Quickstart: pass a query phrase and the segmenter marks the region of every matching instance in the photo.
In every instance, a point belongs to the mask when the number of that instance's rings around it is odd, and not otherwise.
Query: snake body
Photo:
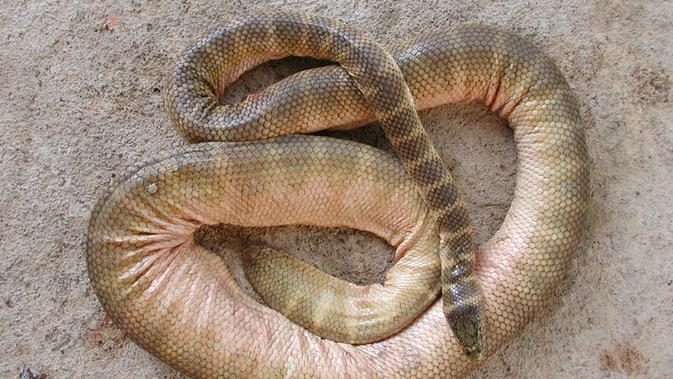
[[[213,86],[224,87],[230,79],[271,57],[280,58],[291,55],[308,56],[336,61],[354,81],[404,165],[406,170],[435,217],[440,240],[439,251],[442,276],[444,312],[454,332],[469,356],[479,356],[481,341],[481,293],[472,271],[476,252],[464,199],[457,192],[453,180],[433,146],[418,117],[411,94],[401,71],[392,56],[374,42],[356,30],[337,21],[313,16],[294,14],[271,14],[252,17],[233,22],[213,33],[183,55],[170,77],[166,95],[167,110],[180,131],[192,141],[238,141],[246,139],[248,131],[242,133],[232,129],[228,118],[259,120],[260,109],[239,109],[232,113],[232,108],[219,106],[217,95],[222,89],[212,90]],[[292,133],[291,126],[273,114],[271,122],[279,126],[273,131],[282,135]],[[280,96],[288,94],[287,88],[280,88]],[[287,109],[297,113],[299,109],[292,105]],[[255,137],[274,135],[268,131]],[[332,322],[324,326],[337,326]],[[359,342],[370,342],[366,338]]]
[[[368,146],[323,137],[287,136],[264,141],[207,143],[162,153],[129,169],[117,187],[95,205],[87,235],[87,259],[93,286],[106,311],[133,340],[169,364],[194,377],[456,377],[478,364],[464,353],[477,327],[479,352],[487,357],[522,328],[564,275],[579,240],[588,199],[588,162],[581,119],[572,91],[552,61],[526,42],[505,32],[482,26],[463,27],[409,42],[393,55],[410,89],[387,59],[379,58],[368,64],[367,56],[381,57],[375,46],[338,22],[304,16],[251,16],[212,33],[186,55],[187,69],[171,77],[167,109],[190,140],[248,140],[333,127],[354,127],[377,117],[403,161]],[[375,336],[399,331],[398,318],[378,296],[413,296],[413,307],[395,306],[407,323],[430,303],[438,291],[437,276],[441,265],[444,301],[435,303],[402,331],[382,341],[357,347],[323,340],[247,297],[236,285],[221,257],[195,244],[191,233],[201,225],[219,223],[255,226],[302,224],[350,227],[370,231],[397,247],[398,263],[387,273],[385,286],[351,287],[296,265],[260,248],[248,253],[247,266],[257,290],[289,314],[294,309],[311,310],[311,318],[300,312],[293,317],[329,321],[329,312],[370,314]],[[419,109],[449,102],[479,100],[510,121],[518,153],[517,180],[514,198],[503,224],[490,241],[480,247],[476,266],[472,265],[471,233],[462,202],[410,107],[411,96]],[[211,96],[248,69],[271,56],[295,54],[330,58],[342,64],[302,72],[237,105],[218,107]],[[304,278],[297,281],[272,274],[282,266]],[[344,296],[353,296],[355,305],[344,312]],[[408,288],[406,276],[413,275],[418,288]],[[449,329],[444,313],[458,315]],[[468,330],[459,343],[452,330]],[[306,302],[301,306],[292,303],[293,292]],[[334,305],[320,315],[320,304]],[[379,90],[387,83],[394,83],[389,91]],[[313,322],[317,329],[329,323]]]

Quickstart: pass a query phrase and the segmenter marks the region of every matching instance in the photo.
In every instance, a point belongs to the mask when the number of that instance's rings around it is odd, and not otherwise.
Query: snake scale
[[[244,17],[216,30],[184,54],[169,79],[165,104],[177,128],[191,141],[239,141],[202,143],[160,153],[129,168],[114,188],[95,205],[87,232],[87,261],[93,287],[112,320],[137,343],[180,371],[195,377],[455,377],[464,374],[497,349],[519,332],[564,276],[580,238],[588,201],[588,159],[577,102],[562,74],[548,57],[520,38],[487,26],[467,26],[418,38],[398,48],[392,57],[354,29],[325,18],[291,14],[275,14]],[[501,227],[476,253],[464,203],[420,124],[414,107],[421,109],[452,102],[479,100],[510,122],[518,152],[517,181],[513,201]],[[267,304],[308,329],[334,340],[365,344],[359,346],[323,339],[248,297],[235,282],[222,257],[196,244],[192,233],[202,225],[221,223],[250,226],[297,224],[349,227],[372,232],[396,248],[396,264],[388,271],[384,285],[357,286],[338,280],[269,247],[250,246],[243,255],[246,275]],[[221,106],[216,100],[228,84],[257,63],[290,55],[307,55],[341,63],[298,73],[237,104]],[[324,137],[286,134],[333,128],[353,128],[375,119],[379,121],[399,157],[361,144]],[[443,301],[434,301],[441,287]]]

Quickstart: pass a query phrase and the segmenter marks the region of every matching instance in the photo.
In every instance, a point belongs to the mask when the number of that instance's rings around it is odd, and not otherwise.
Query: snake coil
[[[334,21],[312,16],[278,14],[243,17],[209,35],[184,54],[169,79],[166,106],[178,129],[191,141],[240,141],[203,143],[165,152],[129,168],[117,186],[94,207],[87,234],[87,261],[92,284],[106,311],[131,339],[167,363],[193,377],[458,377],[479,363],[465,354],[487,356],[519,332],[563,277],[579,241],[588,200],[588,160],[578,106],[565,79],[549,58],[516,36],[486,26],[467,26],[420,38],[397,49],[392,58],[354,30]],[[417,118],[414,106],[421,109],[451,102],[479,100],[511,123],[518,156],[515,197],[500,229],[476,254],[464,204]],[[195,244],[192,234],[201,225],[218,223],[254,226],[297,224],[350,227],[372,232],[396,247],[397,264],[387,273],[385,284],[362,287],[340,281],[271,249],[259,248],[246,252],[246,274],[267,303],[311,330],[363,345],[355,346],[324,340],[250,299],[235,283],[223,258]],[[220,106],[214,97],[245,71],[263,61],[291,54],[330,58],[342,64],[301,72],[236,105]],[[312,136],[281,136],[327,128],[357,126],[378,118],[401,159],[357,143]],[[441,284],[444,301],[432,304]]]

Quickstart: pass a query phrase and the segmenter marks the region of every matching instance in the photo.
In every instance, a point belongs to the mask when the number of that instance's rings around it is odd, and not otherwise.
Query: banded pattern
[[[250,132],[238,134],[232,131],[227,120],[233,117],[252,119],[263,110],[255,110],[235,115],[227,114],[228,108],[218,106],[218,92],[212,88],[224,88],[227,82],[261,61],[293,55],[336,61],[353,79],[401,160],[407,172],[437,219],[444,311],[451,327],[467,353],[474,357],[479,357],[481,341],[481,293],[472,275],[474,258],[476,253],[465,202],[456,190],[454,181],[432,144],[418,117],[411,94],[402,73],[391,55],[358,31],[336,21],[313,16],[282,13],[256,16],[235,21],[209,35],[197,45],[184,53],[170,77],[165,97],[167,110],[180,131],[192,141],[245,141]],[[374,341],[403,327],[399,321],[387,334],[375,334],[362,340],[344,339],[339,342],[357,343]],[[335,330],[324,333],[322,329],[312,329],[324,337],[337,335]],[[280,127],[275,130],[279,135],[292,133],[289,129]],[[292,319],[306,327],[311,326],[300,318]],[[366,328],[356,334],[371,333],[372,329]],[[428,305],[421,302],[422,307],[416,307],[416,314]],[[256,135],[256,139],[266,135]]]
[[[322,377],[395,378],[460,377],[479,363],[466,357],[445,319],[440,301],[433,305],[409,326],[383,341],[359,347],[323,340],[247,297],[236,284],[221,257],[194,244],[192,232],[202,224],[226,223],[248,226],[266,226],[293,223],[350,227],[370,231],[397,247],[399,260],[418,259],[414,270],[438,273],[436,219],[395,157],[362,144],[312,136],[287,136],[266,141],[200,144],[162,153],[129,169],[117,186],[95,206],[87,233],[87,260],[92,284],[107,313],[132,339],[170,365],[193,377]],[[502,225],[491,240],[480,247],[474,275],[484,292],[482,356],[490,355],[519,332],[563,278],[580,239],[589,196],[588,163],[582,123],[572,91],[552,61],[520,38],[486,26],[470,26],[425,36],[399,48],[394,56],[420,109],[456,101],[480,100],[511,123],[517,150],[517,181],[513,202]],[[374,114],[348,72],[336,65],[299,73],[236,106],[217,106],[211,96],[267,55],[260,47],[259,34],[243,33],[218,46],[205,43],[232,26],[215,33],[194,49],[212,66],[199,65],[198,79],[181,77],[188,89],[200,89],[203,98],[184,98],[168,109],[188,111],[178,124],[194,140],[232,135],[248,139],[334,127],[355,127],[373,119]],[[285,304],[291,301],[273,288],[316,294],[317,300],[336,279],[310,271],[311,286],[296,287],[291,278],[277,277],[260,268],[258,278],[271,281],[267,295]],[[267,38],[278,40],[279,29],[269,32],[267,16],[247,18],[232,25],[258,22],[256,30]],[[266,255],[251,251],[246,264],[253,268],[269,263]],[[202,81],[216,71],[224,74],[211,88]],[[326,40],[297,28],[294,38]],[[405,278],[396,263],[386,277]],[[234,63],[225,65],[224,47]],[[279,262],[285,257],[271,253],[271,261]],[[291,264],[289,269],[301,275],[301,268]],[[203,127],[193,129],[188,126],[192,120]],[[360,291],[378,290],[374,285]]]
[[[246,276],[253,287],[262,297],[266,305],[279,312],[294,322],[321,337],[334,341],[348,341],[353,344],[364,344],[378,341],[396,333],[417,318],[419,314],[435,301],[440,290],[438,250],[438,240],[434,226],[429,223],[417,225],[418,231],[412,234],[401,245],[397,245],[397,256],[402,256],[387,273],[383,285],[359,286],[331,276],[281,251],[265,246],[251,246],[244,251],[244,268]],[[407,251],[405,245],[413,244]]]

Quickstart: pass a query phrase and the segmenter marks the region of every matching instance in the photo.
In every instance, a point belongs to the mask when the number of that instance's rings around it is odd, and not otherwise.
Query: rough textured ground
[[[234,15],[261,9],[303,10],[343,19],[358,26],[388,45],[428,30],[469,22],[481,22],[509,28],[531,39],[554,57],[574,88],[581,103],[591,153],[593,198],[587,235],[569,277],[548,309],[541,312],[523,334],[476,372],[473,377],[611,377],[670,378],[673,374],[673,213],[671,197],[673,190],[673,110],[671,103],[673,52],[673,5],[666,1],[605,1],[531,2],[375,0],[260,2],[254,7],[239,1],[168,2],[104,1],[91,5],[52,1],[24,1],[0,8],[0,355],[0,378],[16,378],[21,370],[50,378],[114,377],[182,377],[124,338],[104,315],[89,285],[83,253],[84,230],[94,202],[124,166],[168,146],[185,144],[169,124],[162,107],[161,83],[179,53],[207,31]],[[460,105],[423,112],[422,118],[468,197],[479,241],[487,239],[502,221],[513,192],[515,155],[510,133],[504,123],[477,105]],[[299,246],[293,250],[330,272],[357,281],[379,280],[390,257],[385,246],[360,233],[294,227],[263,231],[266,238],[277,246]],[[234,92],[240,95],[287,74],[293,66],[272,64],[263,67],[242,81]],[[348,136],[381,145],[382,136],[372,127]]]

